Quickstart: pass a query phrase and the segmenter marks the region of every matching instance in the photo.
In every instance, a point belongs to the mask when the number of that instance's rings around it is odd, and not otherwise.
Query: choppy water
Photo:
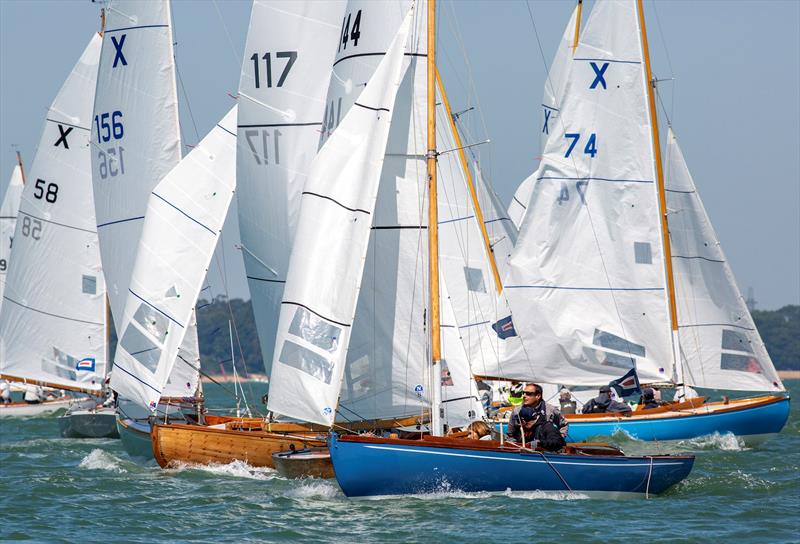
[[[63,542],[257,542],[553,542],[722,542],[800,542],[800,382],[787,382],[794,397],[789,422],[781,434],[758,447],[746,448],[732,436],[708,437],[665,447],[618,437],[618,441],[628,453],[687,451],[697,452],[697,461],[690,477],[664,495],[647,501],[611,501],[589,500],[579,494],[546,495],[535,492],[500,495],[452,492],[403,498],[360,500],[346,500],[334,481],[283,479],[270,469],[256,469],[242,463],[210,467],[185,467],[164,471],[152,463],[144,466],[126,455],[119,440],[59,439],[56,419],[0,420],[0,540]],[[221,392],[206,388],[210,405],[226,402]]]

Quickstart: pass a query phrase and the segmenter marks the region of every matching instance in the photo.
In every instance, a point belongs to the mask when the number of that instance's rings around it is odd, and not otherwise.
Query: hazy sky
[[[659,0],[645,1],[654,72],[659,79],[676,78],[659,84],[664,102],[705,205],[743,292],[753,286],[760,309],[800,303],[800,1]],[[509,201],[517,185],[536,168],[539,143],[539,113],[545,70],[575,3],[571,0],[487,1],[440,2],[440,66],[454,111],[475,105],[480,110],[464,116],[476,140],[491,138],[493,143],[480,147],[482,166],[504,203]],[[99,29],[99,5],[86,0],[0,0],[0,189],[3,193],[15,161],[13,144],[18,144],[27,164],[32,160],[48,107],[94,31]],[[227,93],[236,91],[251,2],[240,0],[174,0],[173,17],[179,74],[185,93],[179,88],[183,132],[186,143],[196,143],[232,105]],[[218,261],[209,278],[215,294],[225,292],[224,275],[231,296],[249,297],[240,256],[235,248],[238,232],[234,209],[224,230]],[[538,41],[527,7],[533,14]],[[584,22],[591,3],[584,8]]]

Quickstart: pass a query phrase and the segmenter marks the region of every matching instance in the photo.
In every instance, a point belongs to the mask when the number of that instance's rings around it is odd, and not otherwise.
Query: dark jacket
[[[525,442],[529,442],[534,439],[537,426],[547,421],[553,423],[563,438],[566,438],[568,430],[568,423],[562,415],[557,407],[548,404],[542,399],[537,406],[530,408],[523,406],[515,407],[511,414],[507,434],[510,439],[516,441],[522,441],[522,431],[520,423],[529,421],[532,419],[537,419],[537,423],[532,430],[526,430]]]
[[[631,412],[631,407],[626,404],[612,400],[607,394],[601,393],[597,398],[592,399],[584,405],[582,412],[583,414],[596,413],[624,413]]]

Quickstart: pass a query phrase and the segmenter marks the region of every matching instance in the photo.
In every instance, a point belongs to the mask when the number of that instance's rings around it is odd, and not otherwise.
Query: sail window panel
[[[636,264],[652,264],[652,250],[650,242],[634,242],[634,250],[635,260]]]
[[[646,356],[645,347],[626,340],[616,335],[599,329],[595,329],[593,339],[593,343],[598,346],[642,357]]]
[[[168,332],[169,320],[163,315],[147,304],[141,303],[135,312],[133,320],[141,326],[147,332],[163,344]]]
[[[279,358],[280,362],[297,369],[327,384],[330,384],[333,376],[333,363],[321,355],[314,352],[309,349],[287,340],[283,344]]]
[[[464,267],[464,270],[467,286],[470,291],[477,292],[486,293],[486,290],[483,272],[481,269],[469,267]]]
[[[94,276],[82,275],[82,293],[92,295],[96,295],[97,291],[97,278]]]
[[[720,365],[721,369],[726,370],[730,370],[760,374],[763,374],[763,368],[760,361],[752,355],[746,355],[727,353],[722,353]]]
[[[313,345],[329,352],[333,352],[337,349],[341,332],[341,328],[334,325],[319,317],[302,307],[297,307],[289,328],[289,333],[300,338]]]
[[[53,359],[42,359],[42,369],[48,373],[70,381],[78,381],[76,369],[77,363],[77,359],[71,356],[55,347],[53,347]]]
[[[151,372],[155,373],[161,354],[161,348],[134,325],[129,323],[123,334],[120,346],[131,356]]]
[[[749,353],[753,353],[750,342],[745,334],[733,330],[723,329],[722,332],[722,349]]]

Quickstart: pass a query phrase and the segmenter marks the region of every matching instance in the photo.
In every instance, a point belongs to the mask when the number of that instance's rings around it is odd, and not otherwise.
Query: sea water
[[[783,432],[757,447],[747,447],[735,437],[723,435],[667,444],[645,443],[618,436],[613,439],[629,453],[695,452],[697,459],[690,477],[663,495],[646,500],[617,501],[589,499],[579,493],[508,492],[500,494],[466,493],[451,488],[427,495],[364,500],[346,499],[334,480],[286,480],[270,469],[251,467],[242,462],[213,466],[183,466],[169,470],[128,457],[118,439],[59,439],[56,418],[0,419],[0,539],[40,542],[434,542],[564,542],[800,542],[800,382],[788,381],[789,392],[794,393],[790,418]],[[233,406],[233,401],[219,386],[205,387],[210,407]],[[244,389],[250,399],[260,399],[264,384],[252,384]]]

